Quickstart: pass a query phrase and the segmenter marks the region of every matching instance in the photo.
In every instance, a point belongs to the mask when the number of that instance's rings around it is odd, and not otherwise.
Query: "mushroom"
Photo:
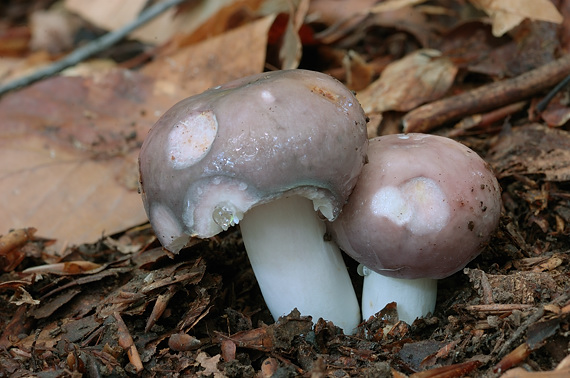
[[[352,332],[360,320],[360,310],[346,267],[336,244],[325,239],[326,226],[322,218],[332,221],[336,218],[353,188],[364,162],[367,148],[366,117],[354,95],[338,81],[325,74],[303,70],[288,70],[260,74],[234,81],[181,101],[165,113],[152,128],[143,144],[139,158],[142,197],[147,214],[159,240],[167,250],[177,253],[191,237],[208,238],[239,223],[247,254],[267,305],[275,320],[296,308],[303,314],[332,321],[347,332]]]
[[[435,311],[437,280],[451,275],[461,269],[479,254],[498,225],[501,209],[500,188],[490,166],[471,149],[451,139],[433,135],[413,134],[388,135],[370,140],[368,152],[369,164],[365,165],[353,192],[337,220],[329,224],[332,235],[342,249],[360,263],[359,271],[364,277],[362,300],[363,319],[367,319],[391,302],[396,302],[399,319],[411,324],[416,318]]]

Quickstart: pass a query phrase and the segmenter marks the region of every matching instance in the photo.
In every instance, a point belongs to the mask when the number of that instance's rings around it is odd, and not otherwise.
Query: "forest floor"
[[[540,9],[523,9],[523,18],[511,24],[489,9],[502,1],[404,1],[385,9],[365,0],[332,9],[323,1],[294,1],[262,10],[263,1],[243,1],[203,14],[189,3],[178,7],[178,17],[192,15],[204,26],[189,32],[173,22],[171,32],[158,47],[150,45],[144,35],[117,43],[91,58],[105,62],[105,70],[94,64],[9,91],[0,97],[0,207],[2,211],[0,246],[0,377],[196,376],[201,377],[570,377],[570,147],[568,86],[554,87],[569,75],[570,1],[536,1]],[[368,137],[403,132],[422,132],[448,136],[474,149],[493,167],[502,190],[503,207],[500,224],[485,250],[462,271],[439,281],[436,311],[409,324],[399,322],[394,303],[360,324],[356,333],[348,336],[330,322],[293,312],[275,322],[266,306],[246,254],[238,226],[206,240],[193,239],[177,256],[166,252],[155,238],[137,193],[136,158],[144,136],[157,117],[178,100],[235,78],[267,70],[296,66],[332,74],[356,92],[369,118]],[[1,4],[0,51],[9,58],[0,63],[1,86],[57,60],[75,48],[80,35],[89,40],[114,28],[72,18],[69,29],[54,27],[41,17],[65,3],[70,13],[92,1],[35,1]],[[345,258],[357,294],[363,279],[356,273],[358,262]],[[37,40],[39,26],[53,28],[52,39]],[[55,156],[62,159],[47,172],[36,168]],[[100,20],[109,17],[100,1]],[[89,171],[90,182],[78,175]]]

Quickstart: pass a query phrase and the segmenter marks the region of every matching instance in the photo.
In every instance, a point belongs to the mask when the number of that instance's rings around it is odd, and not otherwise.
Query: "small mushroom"
[[[418,317],[424,316],[435,309],[437,281],[458,271],[479,254],[498,225],[501,209],[500,188],[491,168],[471,149],[453,140],[439,136],[422,134],[401,134],[384,136],[370,140],[368,152],[369,164],[365,165],[355,188],[341,214],[330,226],[333,237],[344,251],[362,264],[359,269],[364,278],[362,301],[362,312],[365,320],[379,311],[387,304],[395,301],[400,319],[410,324]]]
[[[260,74],[234,81],[181,101],[165,113],[152,128],[141,149],[139,160],[143,203],[153,228],[162,244],[176,254],[191,237],[208,238],[239,223],[248,256],[267,305],[275,319],[297,308],[303,314],[332,321],[347,332],[351,332],[360,320],[359,306],[340,252],[334,243],[324,239],[326,227],[320,216],[332,221],[337,217],[355,183],[365,160],[367,145],[365,115],[354,95],[338,81],[325,74],[303,70],[287,70]]]

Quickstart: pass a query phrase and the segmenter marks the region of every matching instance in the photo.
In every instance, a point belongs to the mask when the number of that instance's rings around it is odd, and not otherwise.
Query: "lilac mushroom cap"
[[[277,243],[258,247],[264,251],[253,253],[252,229],[261,230],[261,236],[274,233],[269,229],[290,229],[282,224],[275,226],[275,221],[303,224],[285,219],[285,212],[276,208],[262,219],[260,207],[284,198],[302,198],[297,203],[308,203],[313,210],[311,216],[319,222],[315,227],[324,229],[317,232],[317,238],[322,239],[325,226],[318,219],[318,213],[328,220],[336,219],[355,183],[365,160],[367,145],[365,115],[354,95],[338,81],[325,74],[302,70],[288,70],[260,74],[234,81],[181,101],[165,113],[152,128],[141,149],[139,161],[143,202],[151,223],[161,243],[169,250],[176,253],[184,246],[190,237],[210,237],[241,221],[244,241],[258,281],[264,290],[261,277],[271,268],[256,268]],[[268,303],[275,319],[293,309],[288,303],[276,310]],[[288,282],[274,289],[265,289],[278,293],[291,285],[292,275]],[[286,262],[287,252],[279,250],[273,253]],[[303,240],[296,230],[287,239]],[[337,251],[335,270],[342,263]],[[271,263],[264,260],[263,264],[279,267],[277,262]],[[279,271],[267,275],[286,275]],[[321,315],[318,311],[309,315]]]
[[[325,74],[302,70],[289,70],[261,74],[234,81],[181,101],[165,113],[152,128],[142,147],[140,154],[140,168],[142,195],[146,211],[161,243],[169,250],[177,252],[192,235],[203,238],[213,236],[237,222],[250,208],[285,195],[297,194],[312,200],[317,210],[329,220],[335,220],[352,189],[361,170],[366,152],[365,116],[355,97],[338,81]]]
[[[384,276],[407,280],[414,279],[427,279],[427,285],[434,287],[436,279],[444,278],[460,270],[480,253],[498,225],[501,210],[500,187],[489,165],[469,148],[451,139],[427,134],[402,134],[379,137],[370,141],[368,153],[369,163],[363,169],[359,180],[341,215],[331,226],[332,232],[341,249],[369,269]],[[370,305],[363,299],[363,314]],[[382,308],[374,308],[372,314]],[[381,286],[376,291],[385,291]],[[433,311],[433,304],[427,307]]]

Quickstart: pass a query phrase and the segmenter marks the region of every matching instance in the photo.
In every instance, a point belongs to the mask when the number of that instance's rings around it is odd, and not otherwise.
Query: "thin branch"
[[[102,51],[120,41],[130,33],[141,26],[170,8],[179,4],[187,0],[165,0],[154,5],[143,11],[135,21],[117,30],[110,32],[91,42],[75,50],[62,59],[50,65],[40,69],[27,76],[12,81],[0,86],[0,96],[10,91],[30,84],[45,78],[56,74],[67,68],[75,65],[95,54]]]
[[[403,119],[403,132],[427,132],[447,122],[452,121],[467,115],[481,113],[523,100],[557,84],[570,74],[570,54],[567,54],[558,59],[535,69],[522,74],[514,78],[488,84],[463,93],[436,101],[419,107],[406,114]]]

